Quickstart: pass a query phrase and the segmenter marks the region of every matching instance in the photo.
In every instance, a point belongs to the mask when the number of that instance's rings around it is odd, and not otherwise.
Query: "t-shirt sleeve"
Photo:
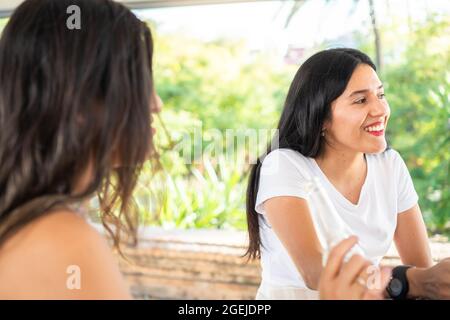
[[[419,198],[414,186],[413,182],[407,167],[404,161],[398,152],[394,151],[395,163],[396,172],[397,178],[397,213],[401,213],[413,207],[417,203]]]
[[[307,180],[307,168],[302,169],[305,165],[301,163],[305,161],[300,155],[295,154],[295,151],[287,150],[275,150],[268,154],[263,161],[260,171],[259,185],[255,207],[256,213],[265,214],[264,203],[268,199],[281,196],[292,196],[307,199],[307,194],[304,188],[305,183]]]

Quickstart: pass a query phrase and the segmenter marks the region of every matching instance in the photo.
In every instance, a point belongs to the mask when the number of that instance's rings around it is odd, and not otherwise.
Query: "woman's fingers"
[[[342,241],[338,244],[330,251],[326,265],[322,273],[322,277],[329,280],[333,279],[339,274],[344,258],[347,253],[357,242],[357,237],[352,236]]]
[[[366,286],[355,281],[350,285],[348,286],[350,295],[350,299],[355,300],[363,300],[367,292],[368,291]]]
[[[341,288],[348,288],[349,294],[349,299],[363,299],[365,294],[368,289],[368,280],[369,274],[368,270],[371,265],[371,263],[361,256],[356,254],[351,257],[349,261],[342,266],[339,276],[338,285]]]
[[[384,299],[385,297],[385,289],[391,278],[392,271],[392,267],[382,267],[377,269],[378,274],[376,275],[376,279],[375,284],[373,284],[369,285],[368,289],[365,293],[363,299],[368,300],[380,299]]]
[[[319,286],[321,299],[384,299],[384,290],[391,276],[391,268],[379,268],[373,265],[363,257],[359,255],[353,255],[346,264],[344,261],[345,256],[357,242],[357,238],[353,236],[342,241],[331,250],[329,254],[327,263],[323,270]]]
[[[360,285],[366,287],[367,285],[368,269],[372,264],[360,255],[356,254],[351,257],[349,261],[343,265],[340,274],[340,281],[343,285],[348,284],[346,285],[351,285],[356,282]]]
[[[391,267],[381,267],[381,281],[380,290],[382,290],[384,291],[392,277],[392,272],[393,268]]]

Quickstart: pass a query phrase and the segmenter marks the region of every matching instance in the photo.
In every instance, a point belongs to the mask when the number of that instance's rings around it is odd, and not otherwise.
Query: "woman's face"
[[[154,91],[151,96],[151,99],[149,109],[150,107],[151,127],[152,137],[156,135],[156,130],[153,126],[154,120],[154,116],[155,114],[159,114],[162,110],[163,106],[163,102],[159,95]],[[116,150],[113,156],[113,163],[112,168],[117,168],[121,167],[121,162]]]
[[[384,95],[384,90],[381,82],[376,73],[369,65],[361,64],[355,69],[345,90],[332,104],[332,120],[324,124],[326,144],[338,150],[349,150],[366,153],[379,153],[384,151],[387,145],[385,137],[385,131],[390,114],[390,109],[387,101]]]

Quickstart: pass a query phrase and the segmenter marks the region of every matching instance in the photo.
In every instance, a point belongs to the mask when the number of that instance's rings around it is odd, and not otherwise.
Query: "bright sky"
[[[288,28],[284,30],[284,24],[292,3],[291,1],[268,1],[233,4],[196,6],[142,10],[137,13],[143,18],[149,18],[157,23],[159,32],[183,32],[205,40],[210,40],[220,37],[243,38],[247,40],[251,48],[257,49],[272,48],[278,48],[284,50],[289,43],[302,47],[310,47],[325,40],[338,39],[345,41],[345,36],[356,30],[370,30],[368,0],[331,0],[329,5],[325,0],[309,0],[296,15]],[[414,19],[423,19],[425,12],[443,12],[450,13],[450,0],[374,0],[379,19],[383,20],[401,17],[406,17],[408,10]]]

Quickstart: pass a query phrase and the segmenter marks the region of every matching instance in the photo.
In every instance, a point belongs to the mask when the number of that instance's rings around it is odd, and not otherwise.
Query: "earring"
[[[321,136],[324,137],[325,135],[325,129],[321,131]]]

